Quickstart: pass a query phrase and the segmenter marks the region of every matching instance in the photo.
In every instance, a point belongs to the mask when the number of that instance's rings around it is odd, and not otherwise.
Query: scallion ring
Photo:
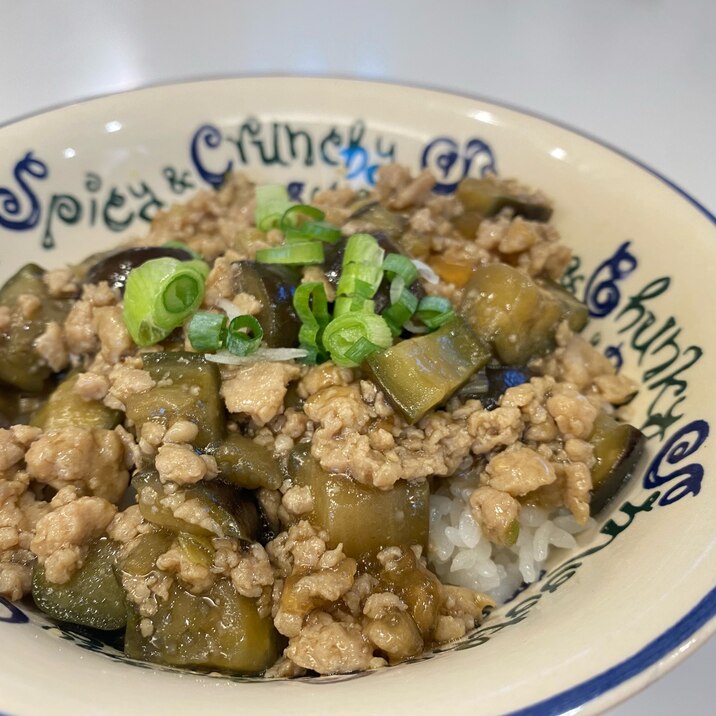
[[[376,350],[387,348],[392,345],[393,339],[390,329],[384,319],[374,313],[361,313],[349,312],[334,318],[328,325],[323,334],[323,343],[333,362],[340,366],[347,367],[354,367],[360,364],[346,355],[360,339],[364,338],[374,346]]]
[[[408,258],[402,255],[395,253],[390,253],[385,256],[383,263],[383,269],[390,280],[398,277],[402,278],[406,285],[409,286],[418,278],[419,273],[417,268],[413,262]]]
[[[225,341],[226,348],[231,353],[238,356],[246,356],[257,350],[260,346],[263,336],[263,329],[255,317],[248,315],[241,315],[232,319],[228,326]]]
[[[137,345],[146,346],[154,344],[164,339],[198,309],[204,295],[205,279],[209,271],[208,265],[201,260],[181,261],[168,257],[164,257],[147,261],[129,272],[125,288],[123,311],[123,320],[132,338]]]
[[[227,316],[223,314],[202,311],[195,313],[190,322],[187,331],[189,340],[193,348],[198,351],[209,351],[214,352],[220,349],[223,345],[225,340],[227,321]]]
[[[440,296],[428,296],[421,299],[415,312],[415,317],[431,330],[435,330],[453,318],[455,314],[453,307],[448,299]]]
[[[281,218],[279,227],[285,234],[287,230],[301,226],[301,217],[306,217],[311,220],[320,221],[325,218],[324,212],[317,208],[310,205],[298,204],[289,207],[284,213]]]

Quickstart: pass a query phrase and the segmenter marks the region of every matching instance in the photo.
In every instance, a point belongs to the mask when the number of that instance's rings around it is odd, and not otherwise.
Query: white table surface
[[[400,81],[478,95],[522,107],[574,126],[625,150],[663,173],[716,213],[716,3],[711,0],[552,1],[412,0],[363,0],[355,4],[333,0],[202,0],[62,0],[0,0],[0,124],[55,105],[115,91],[180,79],[243,74],[314,74]],[[659,681],[610,712],[619,716],[658,716],[662,714],[716,713],[716,638]]]

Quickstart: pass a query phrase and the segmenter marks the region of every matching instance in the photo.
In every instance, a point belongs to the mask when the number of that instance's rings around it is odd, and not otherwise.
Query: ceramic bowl
[[[462,177],[495,171],[541,188],[556,201],[554,223],[576,254],[567,274],[568,284],[588,304],[592,318],[586,333],[641,386],[631,420],[649,436],[647,452],[629,484],[578,547],[553,559],[542,579],[490,615],[482,626],[460,642],[411,663],[357,676],[270,682],[187,673],[134,663],[104,644],[47,622],[27,605],[0,604],[0,710],[9,714],[150,712],[168,709],[175,713],[372,713],[398,710],[403,713],[559,713],[579,708],[589,714],[610,706],[660,675],[714,631],[716,559],[716,489],[709,473],[716,465],[709,427],[716,414],[710,390],[716,380],[716,366],[708,357],[716,348],[716,330],[707,315],[716,276],[716,232],[712,215],[668,180],[624,154],[550,122],[480,100],[406,87],[330,79],[254,78],[179,84],[109,96],[25,119],[0,129],[0,280],[28,261],[55,268],[143,232],[158,208],[186,200],[197,189],[218,184],[227,170],[244,170],[261,182],[285,182],[296,199],[340,180],[370,186],[380,165],[392,161],[435,171],[438,191],[451,192]]]

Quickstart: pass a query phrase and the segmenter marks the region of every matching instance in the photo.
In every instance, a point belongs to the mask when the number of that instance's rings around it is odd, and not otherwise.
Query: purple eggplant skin
[[[301,280],[300,275],[294,268],[280,265],[264,264],[252,261],[238,261],[233,264],[234,274],[234,289],[236,293],[249,293],[259,300],[262,306],[261,310],[256,316],[263,330],[265,343],[271,348],[292,347],[298,345],[298,334],[301,324],[293,306],[293,295]]]
[[[110,287],[118,289],[123,294],[128,274],[133,269],[149,260],[168,257],[183,261],[191,260],[193,256],[191,252],[177,247],[151,246],[153,247],[135,247],[127,248],[104,255],[88,269],[83,282],[95,284],[105,280]]]
[[[626,423],[620,423],[602,411],[597,417],[589,442],[593,445],[596,462],[592,470],[593,493],[590,502],[590,512],[592,516],[598,515],[615,497],[623,485],[627,482],[635,468],[646,444],[646,439],[643,433],[635,427]]]

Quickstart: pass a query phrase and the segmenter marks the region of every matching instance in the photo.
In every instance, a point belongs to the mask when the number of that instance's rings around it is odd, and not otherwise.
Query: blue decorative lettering
[[[471,173],[477,176],[483,176],[488,173],[497,173],[494,155],[489,145],[481,139],[473,138],[467,141],[461,149],[457,141],[450,137],[442,136],[434,139],[425,145],[421,157],[421,168],[430,169],[438,180],[433,190],[439,193],[448,194],[454,192],[459,182]]]
[[[207,167],[201,154],[201,148],[206,147],[210,149],[215,149],[220,146],[223,140],[223,136],[220,130],[216,126],[209,124],[205,124],[198,128],[192,137],[190,153],[192,162],[198,173],[202,179],[213,186],[218,188],[223,183],[226,173],[231,171],[233,167],[233,163],[230,159],[221,171],[217,172],[211,170]]]
[[[613,255],[600,264],[590,278],[586,286],[584,301],[587,305],[591,316],[596,317],[605,317],[617,307],[621,296],[618,283],[635,270],[638,264],[637,258],[629,250],[631,242],[627,241],[622,244]]]
[[[40,203],[36,194],[29,185],[25,178],[27,176],[42,180],[48,176],[48,167],[44,162],[34,157],[31,150],[22,159],[17,162],[13,170],[15,180],[24,194],[28,206],[26,208],[20,197],[12,190],[5,187],[0,187],[0,226],[17,231],[29,230],[35,227],[40,219],[41,210]]]

